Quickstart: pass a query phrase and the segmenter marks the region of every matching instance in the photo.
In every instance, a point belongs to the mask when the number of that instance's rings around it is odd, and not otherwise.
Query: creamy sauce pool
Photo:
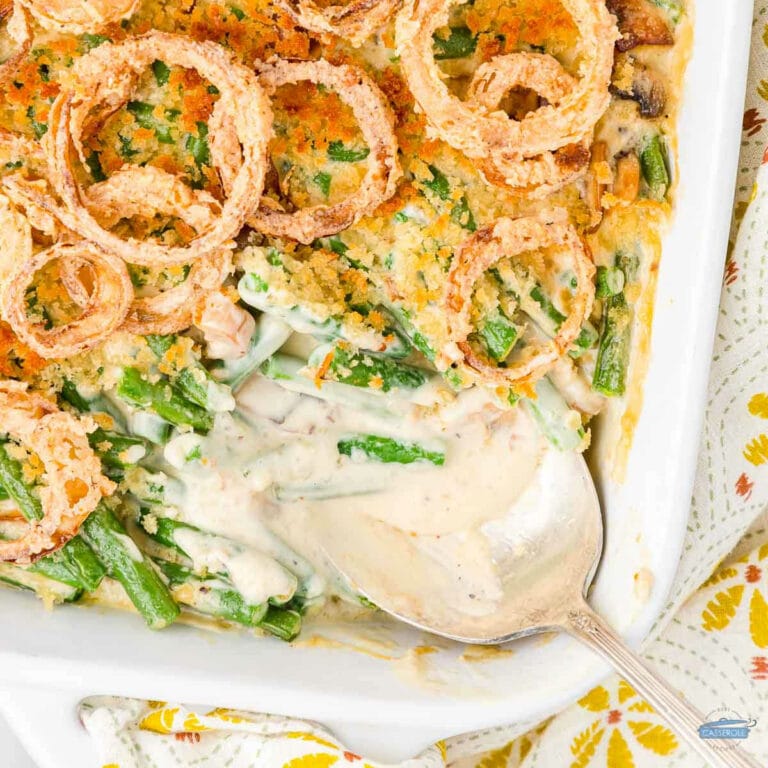
[[[426,389],[414,399],[430,405],[419,405],[403,400],[396,413],[356,408],[297,393],[258,375],[251,378],[238,393],[236,411],[218,415],[214,429],[205,437],[189,433],[176,437],[166,447],[158,468],[174,479],[168,485],[168,499],[180,520],[229,538],[245,547],[212,546],[208,538],[190,531],[179,543],[198,568],[229,572],[237,588],[253,603],[290,592],[298,578],[308,599],[334,594],[354,599],[355,586],[344,583],[332,563],[332,558],[361,560],[385,557],[392,572],[413,573],[414,584],[422,594],[442,588],[458,594],[458,611],[488,613],[502,591],[489,546],[480,528],[490,521],[505,517],[530,487],[549,448],[522,409],[504,413],[492,407],[489,396],[478,388],[441,400]],[[422,460],[408,465],[375,461],[360,452],[340,456],[338,441],[359,434],[381,435],[446,453],[442,467]],[[416,549],[431,562],[424,574],[413,569]]]

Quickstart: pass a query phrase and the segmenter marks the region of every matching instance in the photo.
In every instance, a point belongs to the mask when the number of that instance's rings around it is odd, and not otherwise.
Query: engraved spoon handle
[[[606,658],[626,681],[653,706],[656,711],[689,746],[713,768],[760,768],[759,764],[732,740],[701,739],[697,728],[707,720],[697,709],[689,704],[665,681],[654,672],[641,658],[626,646],[618,636],[583,600],[581,605],[570,610],[562,625],[563,629]]]

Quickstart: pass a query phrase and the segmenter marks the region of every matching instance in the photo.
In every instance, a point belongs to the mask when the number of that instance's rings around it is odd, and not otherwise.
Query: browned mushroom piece
[[[641,45],[671,45],[675,42],[672,32],[661,10],[648,0],[607,0],[607,7],[617,18],[621,36],[616,43],[616,49],[623,52]]]
[[[631,78],[614,78],[611,89],[614,94],[622,98],[634,100],[638,103],[640,115],[644,118],[656,118],[662,114],[666,105],[666,90],[661,78],[656,72],[628,56],[630,64]],[[618,56],[616,67],[622,66],[620,55]]]

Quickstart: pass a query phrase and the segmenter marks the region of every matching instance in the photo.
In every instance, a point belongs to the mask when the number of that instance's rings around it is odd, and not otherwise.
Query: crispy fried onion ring
[[[65,358],[98,345],[123,324],[131,304],[134,292],[124,261],[86,242],[71,245],[58,244],[17,262],[15,269],[5,274],[0,296],[0,312],[19,338],[43,358]],[[79,297],[80,313],[77,318],[66,324],[47,329],[43,323],[32,322],[27,315],[26,294],[36,272],[57,259],[71,260],[81,269],[87,266],[92,276],[93,286],[86,296]]]
[[[27,11],[19,4],[15,3],[11,0],[0,0],[0,21],[7,19],[7,30],[8,34],[18,46],[13,52],[0,66],[0,83],[11,76],[18,65],[30,50],[32,43],[32,34]]]
[[[347,4],[336,4],[322,7],[311,0],[299,0],[295,2],[285,0],[281,5],[294,17],[301,26],[313,32],[334,34],[346,39],[354,47],[359,47],[363,42],[384,25],[397,10],[401,0],[354,0]]]
[[[59,410],[47,399],[25,391],[24,385],[9,381],[0,381],[0,432],[21,444],[38,456],[44,467],[43,483],[37,488],[44,515],[41,520],[30,521],[21,537],[11,540],[0,540],[0,560],[27,564],[59,548],[76,535],[81,525],[103,497],[112,494],[116,485],[101,474],[101,461],[89,446],[87,434],[97,426],[91,419],[75,417]]]
[[[335,204],[310,206],[293,212],[282,211],[273,201],[264,198],[259,209],[249,217],[248,224],[260,232],[279,237],[288,237],[303,243],[310,243],[317,238],[337,233],[371,213],[394,194],[401,171],[397,159],[397,142],[394,132],[394,118],[385,97],[373,81],[360,69],[347,65],[334,65],[324,60],[312,61],[290,61],[274,59],[262,67],[259,80],[269,95],[273,95],[281,86],[307,80],[335,90],[340,98],[352,109],[370,151],[367,159],[368,169],[357,193]],[[211,154],[217,167],[225,169],[220,178],[226,190],[232,175],[231,128],[216,110],[212,119]]]
[[[88,188],[86,193],[89,206],[99,212],[99,219],[104,226],[112,227],[122,218],[144,215],[149,211],[175,216],[198,231],[210,225],[211,220],[220,213],[221,207],[214,197],[203,191],[190,189],[181,179],[159,168],[148,166],[129,165],[122,168],[107,179]],[[144,335],[151,333],[174,333],[192,325],[192,315],[198,300],[204,294],[217,289],[232,271],[231,253],[225,249],[220,248],[195,260],[186,279],[178,285],[154,296],[148,296],[134,299],[123,326],[129,332]],[[75,302],[86,293],[79,278],[64,283]]]
[[[451,341],[455,342],[463,354],[466,365],[488,383],[511,385],[525,378],[542,376],[568,349],[579,333],[583,322],[589,317],[594,297],[593,277],[595,269],[587,248],[575,229],[565,221],[544,221],[540,218],[528,217],[519,219],[501,218],[479,230],[463,242],[457,251],[449,271],[444,303]],[[554,338],[545,342],[528,345],[520,360],[509,363],[508,367],[502,368],[470,345],[468,337],[474,330],[470,318],[474,286],[483,274],[499,261],[532,250],[554,246],[566,250],[572,259],[577,285],[570,312]]]
[[[6,197],[0,196],[0,316],[7,322],[22,341],[43,358],[64,358],[95,346],[106,338],[124,322],[133,297],[133,288],[125,263],[120,259],[88,243],[60,244],[34,254],[31,223],[22,213],[14,208]],[[48,329],[41,323],[32,322],[27,313],[27,291],[36,273],[46,265],[54,260],[62,260],[65,264],[71,260],[80,266],[87,265],[91,273],[93,285],[87,297],[77,302],[82,310],[78,317],[69,323]]]
[[[466,100],[491,112],[499,110],[503,97],[514,87],[530,88],[551,104],[558,104],[578,83],[553,56],[546,54],[521,52],[498,56],[478,67],[468,88]],[[584,173],[590,159],[589,140],[587,136],[578,143],[563,146],[553,152],[547,151],[533,157],[522,158],[516,153],[510,154],[501,149],[478,161],[478,166],[490,183],[505,187],[529,197],[543,197],[555,191]]]
[[[242,66],[221,46],[208,42],[196,42],[184,37],[158,32],[153,32],[116,44],[105,43],[77,61],[73,68],[73,85],[62,91],[52,107],[49,119],[50,140],[47,145],[51,178],[56,191],[67,206],[70,216],[65,225],[128,262],[141,265],[160,266],[190,263],[205,254],[225,246],[229,247],[251,211],[257,207],[264,185],[267,146],[272,130],[272,116],[268,99],[254,73]],[[73,143],[81,152],[81,137],[89,122],[102,120],[128,100],[140,74],[158,58],[169,64],[194,69],[220,89],[219,105],[233,125],[240,149],[238,169],[220,213],[186,245],[173,247],[154,242],[120,238],[103,227],[89,208],[87,193],[80,188],[75,178],[71,155]]]
[[[499,111],[490,113],[451,94],[433,55],[433,33],[447,24],[451,7],[459,0],[408,0],[396,20],[396,45],[405,77],[412,93],[440,138],[472,158],[484,158],[500,151],[519,157],[532,157],[581,141],[592,129],[607,107],[610,99],[608,89],[613,63],[613,47],[618,35],[614,18],[606,9],[604,0],[562,0],[580,32],[580,49],[583,55],[576,84],[558,103],[543,106],[518,121]]]
[[[139,4],[140,0],[18,0],[22,5],[26,6],[41,26],[56,31],[64,31],[76,34],[88,32],[114,22],[118,22],[131,16]]]

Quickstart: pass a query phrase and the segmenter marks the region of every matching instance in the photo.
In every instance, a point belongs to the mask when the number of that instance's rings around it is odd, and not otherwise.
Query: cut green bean
[[[142,554],[112,511],[102,504],[84,521],[81,531],[88,544],[92,547],[112,578],[120,582],[131,600],[150,628],[159,629],[172,624],[178,616],[180,611],[169,590],[150,561]]]
[[[77,601],[83,594],[82,589],[25,568],[4,562],[0,562],[0,581],[17,588],[33,591],[46,603],[53,602],[54,604]]]
[[[392,438],[374,435],[358,435],[340,440],[337,444],[337,448],[340,454],[352,457],[358,452],[373,460],[388,463],[410,464],[416,462],[427,461],[439,467],[445,464],[445,451],[431,450],[417,443],[400,441]]]
[[[597,266],[596,283],[596,297],[602,299],[608,298],[614,296],[623,291],[625,280],[625,276],[623,271],[617,267],[611,267]]]
[[[146,457],[151,451],[150,441],[138,436],[130,436],[117,432],[103,429],[99,427],[88,435],[89,444],[97,452],[103,463],[108,467],[123,469],[137,464],[141,459]]]
[[[335,317],[320,319],[310,316],[300,304],[292,306],[282,306],[275,303],[271,295],[268,283],[258,274],[251,272],[243,275],[238,284],[238,292],[242,300],[248,305],[282,320],[296,332],[311,335],[323,341],[345,340],[362,349],[375,349],[382,355],[400,358],[409,354],[410,348],[405,337],[394,327],[378,331],[372,328],[363,330],[351,326],[342,319]]]
[[[630,355],[632,311],[626,300],[625,295],[621,292],[607,299],[604,304],[602,329],[592,382],[593,389],[607,396],[619,396],[624,394],[626,386],[626,378]]]
[[[297,358],[279,353],[272,356],[259,367],[262,375],[288,390],[327,401],[389,415],[394,415],[399,412],[397,406],[400,402],[392,397],[388,397],[380,391],[371,388],[353,387],[333,381],[322,382],[320,386],[303,374],[307,363]]]
[[[213,426],[213,416],[203,408],[191,402],[175,387],[167,381],[152,383],[143,378],[140,372],[134,368],[126,368],[117,387],[117,395],[130,404],[140,408],[151,409],[169,423],[180,426],[189,426],[205,435]]]
[[[40,559],[30,566],[29,570],[77,588],[81,588],[89,592],[97,589],[106,573],[106,569],[93,551],[81,537],[77,536],[71,540],[63,547],[57,551]]]
[[[172,385],[190,402],[210,412],[232,411],[234,407],[234,401],[228,388],[215,380],[203,365],[191,364],[171,376]],[[148,344],[158,359],[162,359],[178,339],[175,335],[150,335],[145,337]]]
[[[541,286],[537,284],[530,291],[529,296],[539,306],[541,313],[536,313],[532,318],[548,336],[555,336],[566,319],[565,315],[558,310]],[[593,347],[598,338],[598,333],[589,321],[585,321],[569,352],[570,356],[575,358],[581,356],[584,352]],[[527,314],[530,306],[523,305],[523,309]]]
[[[327,155],[330,160],[337,162],[358,162],[367,158],[370,153],[370,147],[356,148],[350,148],[345,146],[342,142],[337,140],[329,143],[327,149]]]
[[[141,528],[150,539],[160,544],[168,550],[172,550],[183,556],[190,564],[190,571],[203,576],[215,576],[224,582],[230,578],[229,559],[244,555],[249,555],[274,560],[275,572],[282,576],[286,592],[269,596],[270,603],[283,604],[294,597],[299,583],[296,576],[275,557],[254,549],[234,540],[201,529],[189,524],[160,516],[152,516],[152,525],[147,525],[145,521],[146,514],[142,513]],[[208,573],[208,565],[198,573],[198,569],[191,556],[179,542],[179,533],[187,535],[187,541],[202,549],[214,549],[221,554],[221,571],[216,573]]]
[[[250,341],[248,350],[243,357],[235,360],[218,361],[214,364],[213,375],[220,381],[229,386],[232,392],[237,392],[244,382],[257,371],[260,365],[283,346],[293,332],[290,326],[278,318],[268,314],[263,314],[259,319],[256,331]]]
[[[154,518],[154,524],[152,533],[147,533],[150,537],[164,546],[177,551],[184,556],[189,558],[189,556],[176,541],[175,534],[180,530],[191,530],[202,535],[206,535],[203,531],[190,525],[168,518],[158,516]]]
[[[523,402],[544,435],[554,447],[563,451],[570,451],[579,449],[583,444],[585,434],[581,421],[581,417],[578,412],[570,408],[564,398],[547,377],[543,377],[535,384],[536,398],[525,398]]]
[[[155,413],[151,411],[145,411],[141,410],[130,414],[129,421],[129,425],[131,433],[136,436],[144,439],[155,445],[163,445],[167,443],[171,437],[172,425]]]
[[[90,402],[80,394],[75,383],[68,379],[65,379],[60,393],[62,398],[80,412],[88,412],[90,409]]]
[[[498,310],[485,318],[478,332],[484,346],[493,360],[500,362],[505,361],[514,347],[519,337],[519,328],[506,317],[502,312]]]
[[[0,443],[0,484],[15,503],[20,511],[27,520],[39,520],[43,518],[44,514],[40,498],[31,486],[24,480],[22,463],[11,457],[7,449],[7,443]]]
[[[451,27],[447,38],[440,37],[437,34],[433,35],[433,50],[435,60],[447,60],[463,58],[470,56],[475,52],[477,45],[477,38],[467,26],[458,26],[456,27]]]
[[[157,358],[162,359],[165,355],[176,342],[178,338],[174,335],[162,335],[150,334],[145,337],[147,343],[150,348]]]
[[[313,352],[308,362],[310,367],[322,368],[324,378],[357,387],[368,387],[387,392],[393,389],[415,389],[425,384],[427,379],[424,372],[414,367],[370,353],[357,351],[342,345],[320,347]]]
[[[389,310],[395,318],[399,325],[414,347],[429,361],[433,362],[436,355],[434,350],[424,335],[416,329],[412,321],[410,313],[406,310],[400,307],[394,305],[389,307]]]
[[[659,134],[654,134],[645,144],[640,153],[640,161],[642,173],[649,190],[649,197],[659,201],[664,199],[670,183],[670,179],[667,165],[666,152]]]
[[[42,558],[27,569],[76,588],[91,591],[97,588],[105,572],[97,557],[78,535],[58,550]],[[0,489],[12,499],[27,520],[38,520],[43,518],[42,503],[32,487],[24,480],[21,464],[8,455],[5,445],[0,444]]]
[[[256,605],[249,604],[239,592],[215,577],[202,578],[194,574],[191,570],[180,564],[157,560],[157,564],[169,580],[171,593],[178,602],[202,614],[249,627],[257,627],[266,616],[269,607],[267,603]]]
[[[302,622],[301,614],[297,611],[286,608],[270,606],[265,616],[260,623],[259,626],[266,631],[284,641],[291,641],[300,633]]]

